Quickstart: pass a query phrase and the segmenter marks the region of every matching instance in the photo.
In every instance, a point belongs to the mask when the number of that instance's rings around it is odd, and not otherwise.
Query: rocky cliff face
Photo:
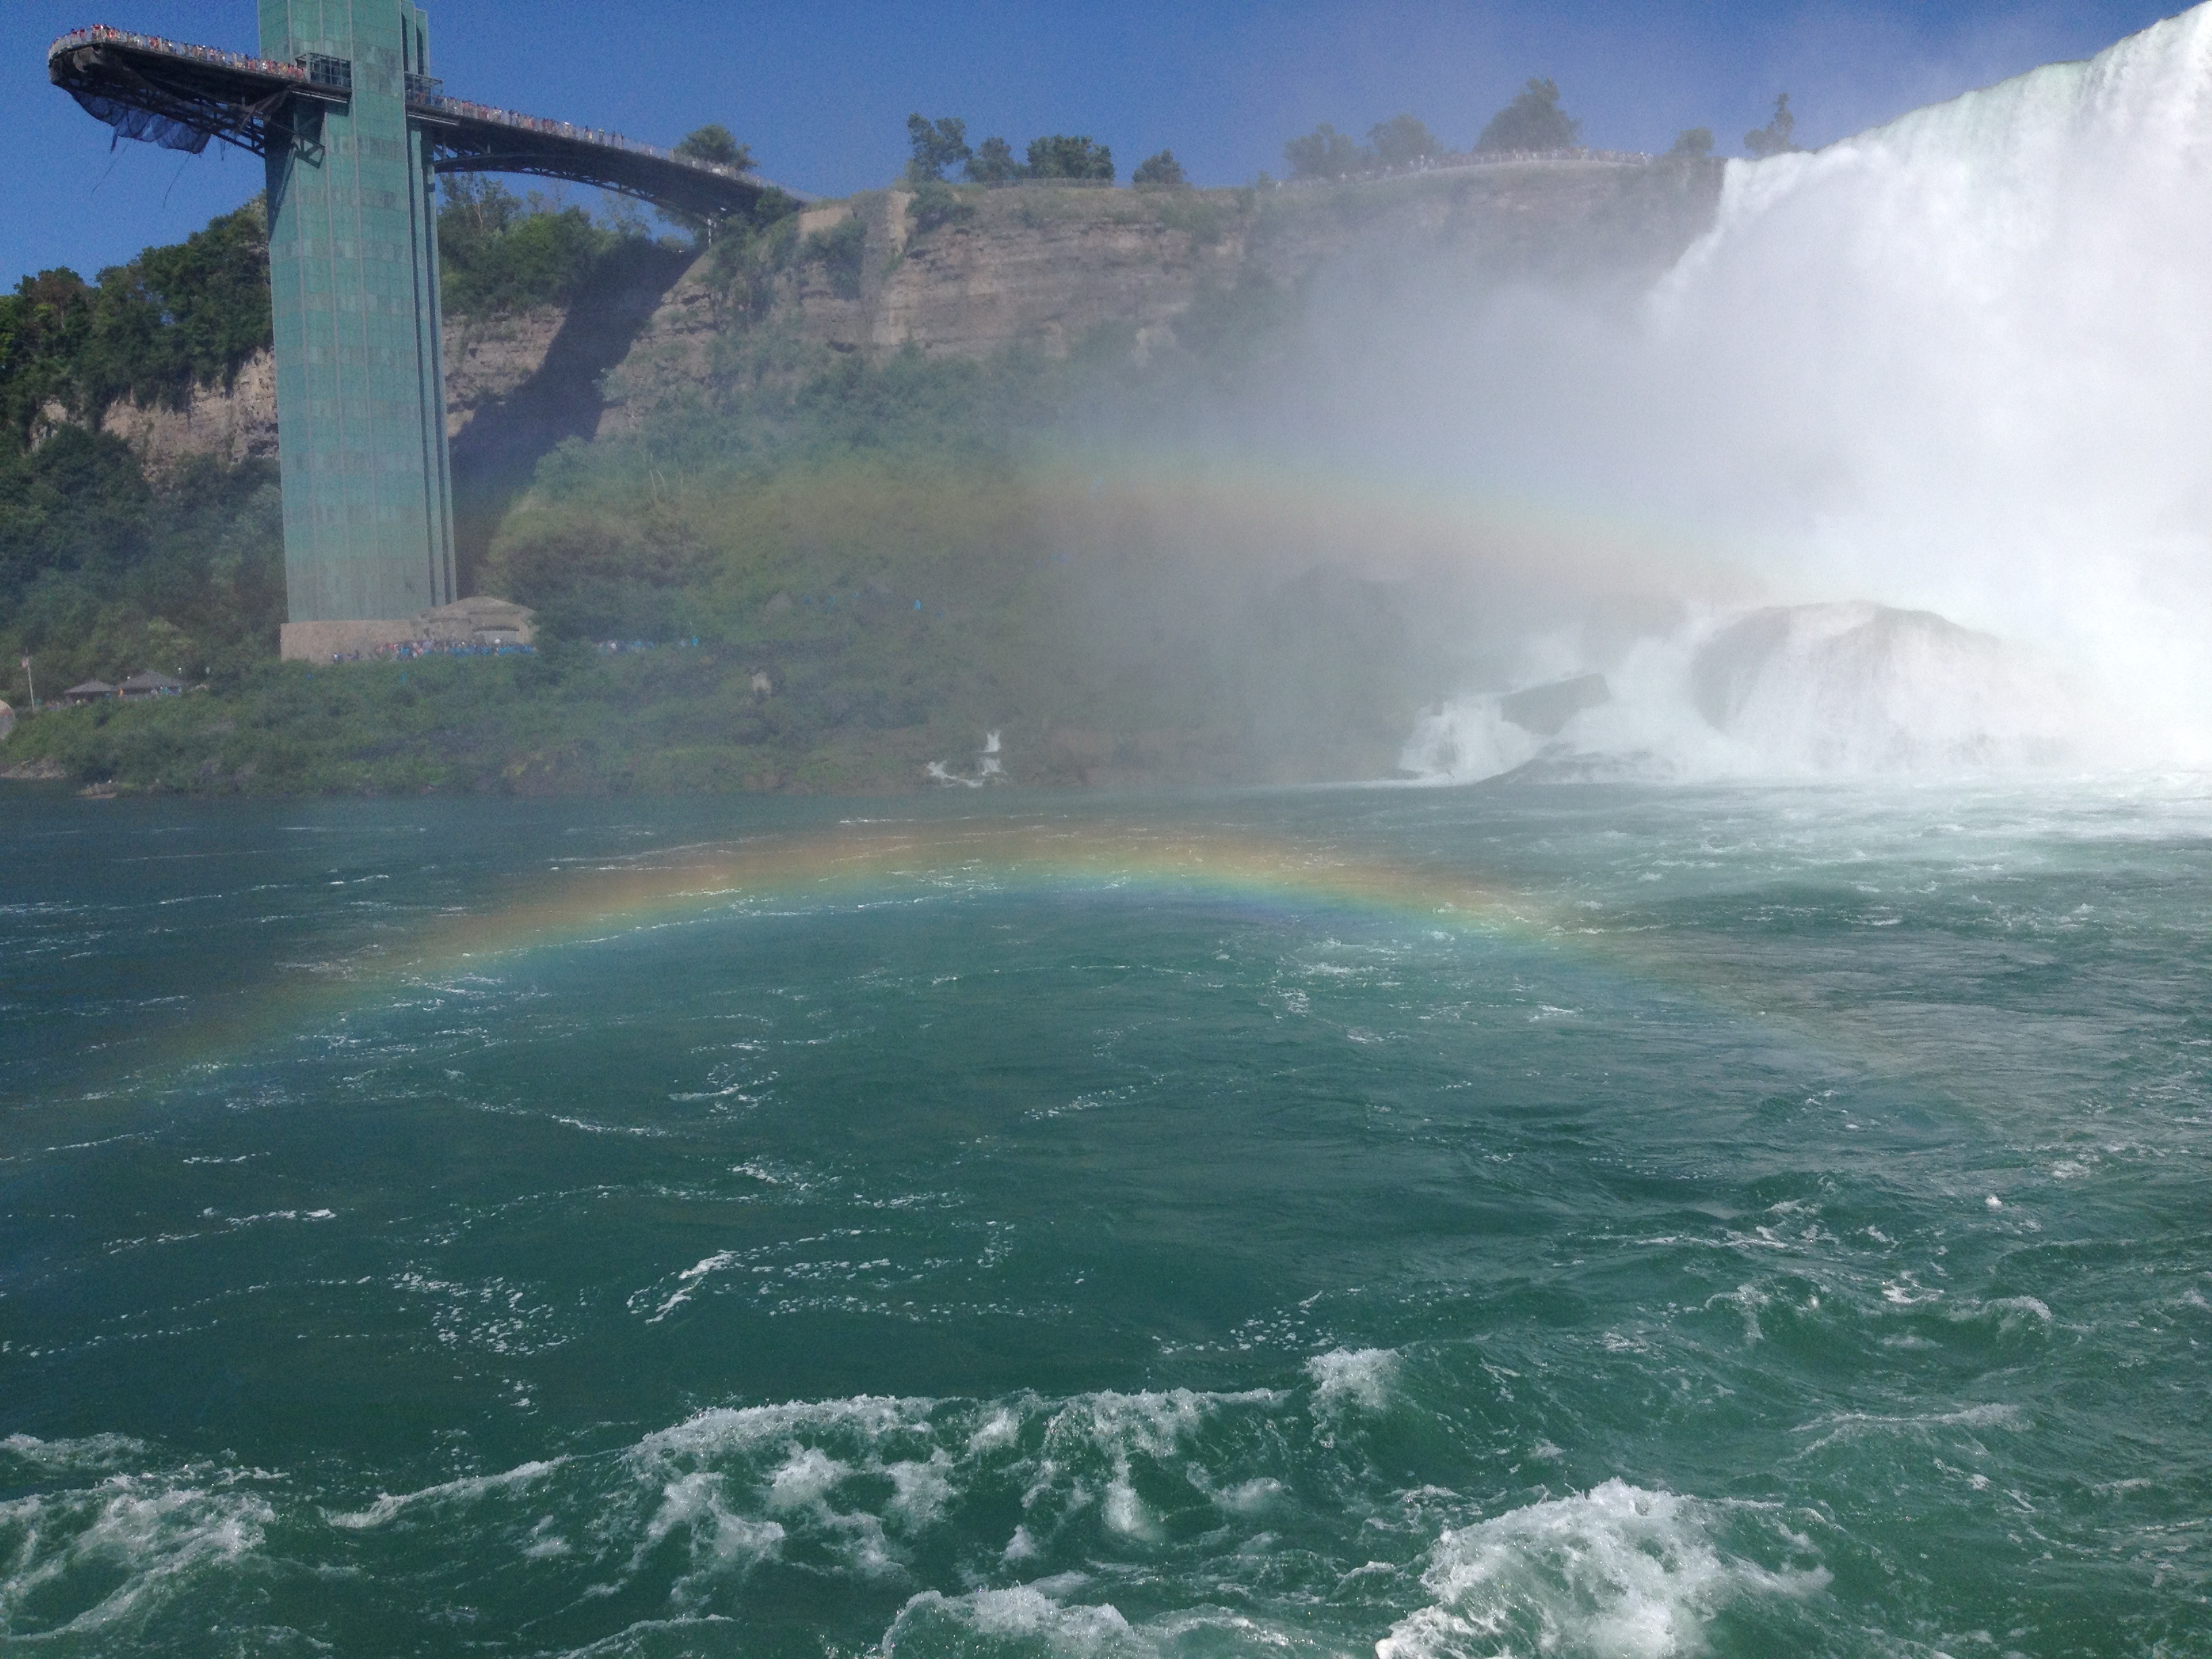
[[[1407,263],[1462,283],[1650,281],[1711,224],[1722,174],[1719,163],[1550,161],[1484,166],[1344,185],[1214,191],[1139,191],[1033,185],[929,193],[878,191],[807,210],[769,283],[768,304],[750,308],[734,303],[713,258],[701,259],[668,294],[627,358],[608,378],[601,434],[623,429],[659,404],[695,396],[712,382],[714,343],[744,326],[778,328],[836,350],[981,356],[1018,343],[1057,354],[1104,325],[1127,328],[1139,352],[1166,337],[1203,294],[1259,280],[1290,290]]]
[[[1261,281],[1292,292],[1415,264],[1456,283],[1644,281],[1666,268],[1710,222],[1719,189],[1719,163],[1565,161],[1500,164],[1331,186],[1159,191],[1041,185],[872,193],[807,209],[768,264],[757,304],[733,299],[727,261],[703,256],[681,272],[658,252],[572,308],[550,307],[488,320],[447,325],[448,434],[465,449],[483,428],[537,427],[526,404],[558,400],[562,433],[623,431],[657,407],[696,398],[713,386],[717,345],[746,329],[775,329],[840,351],[980,356],[1017,344],[1058,353],[1103,326],[1125,328],[1139,354],[1168,338],[1200,296]],[[265,354],[249,362],[229,392],[203,386],[182,411],[118,403],[102,419],[161,471],[194,453],[239,459],[276,453],[273,374]]]
[[[231,387],[198,385],[183,410],[120,399],[102,412],[100,429],[129,442],[153,475],[165,475],[187,458],[207,456],[234,465],[252,459],[274,459],[278,447],[274,368],[271,355],[264,349],[242,365]],[[565,307],[548,307],[488,320],[448,325],[445,331],[448,436],[459,437],[482,410],[498,404],[536,375],[568,318]]]
[[[484,410],[497,405],[537,375],[568,319],[569,307],[548,305],[504,316],[447,324],[443,336],[448,440],[458,439]]]
[[[263,349],[242,365],[231,387],[196,385],[185,409],[118,400],[102,413],[100,429],[130,443],[151,474],[164,475],[189,457],[211,456],[233,465],[250,459],[274,458],[277,448],[274,368],[270,353]]]

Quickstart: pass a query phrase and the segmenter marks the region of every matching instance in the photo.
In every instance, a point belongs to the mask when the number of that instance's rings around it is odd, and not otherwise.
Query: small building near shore
[[[0,701],[0,740],[3,740],[13,732],[16,718],[11,706],[4,701]]]
[[[93,679],[70,688],[63,693],[63,701],[73,707],[114,698],[118,688],[106,682]]]
[[[116,690],[123,700],[142,700],[154,697],[180,695],[185,688],[183,681],[174,677],[149,670],[126,678]]]

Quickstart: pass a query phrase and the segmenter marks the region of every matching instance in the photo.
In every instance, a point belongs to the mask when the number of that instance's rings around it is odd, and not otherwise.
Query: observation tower
[[[447,447],[434,177],[451,172],[520,172],[609,188],[709,223],[753,213],[775,185],[609,132],[453,99],[429,72],[428,15],[408,0],[258,0],[258,57],[103,27],[80,29],[56,41],[47,55],[50,78],[118,135],[197,154],[217,140],[264,157],[288,604],[287,656],[307,640],[343,637],[343,631],[300,624],[400,623],[456,599],[451,466]]]

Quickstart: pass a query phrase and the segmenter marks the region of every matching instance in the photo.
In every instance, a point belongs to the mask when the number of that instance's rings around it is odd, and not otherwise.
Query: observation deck
[[[102,26],[65,33],[48,49],[49,79],[118,135],[196,154],[216,140],[261,155],[308,141],[294,110],[301,105],[344,108],[354,96],[351,60],[312,53],[287,63]],[[778,187],[751,174],[696,160],[616,133],[450,97],[436,78],[411,72],[404,76],[406,115],[422,132],[437,173],[508,172],[563,179],[629,194],[669,211],[708,221],[750,213]]]

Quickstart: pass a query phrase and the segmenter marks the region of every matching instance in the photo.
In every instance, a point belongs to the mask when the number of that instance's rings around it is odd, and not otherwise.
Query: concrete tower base
[[[285,623],[281,629],[280,653],[283,660],[322,663],[374,655],[386,647],[423,643],[433,647],[527,645],[534,641],[534,613],[526,608],[496,598],[481,597],[457,601],[405,618],[333,620]]]

